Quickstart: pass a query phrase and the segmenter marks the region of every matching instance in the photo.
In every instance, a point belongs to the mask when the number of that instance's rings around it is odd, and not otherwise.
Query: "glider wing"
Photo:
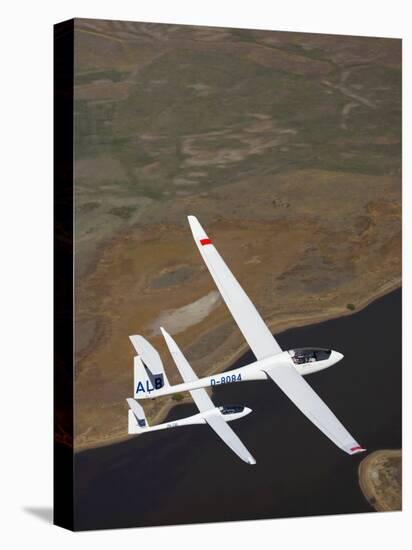
[[[281,353],[282,350],[271,333],[253,304],[232,273],[212,243],[195,216],[187,216],[196,243],[206,265],[221,295],[245,338],[257,359],[263,359]]]
[[[256,464],[256,461],[236,434],[229,426],[221,415],[217,412],[214,413],[206,416],[204,418],[207,423],[232,451],[240,457],[244,461],[249,464]],[[201,391],[200,389],[195,391]]]
[[[255,460],[239,438],[229,426],[210,398],[205,389],[201,388],[189,392],[200,412],[208,413],[203,416],[206,422],[232,451],[236,454],[244,461],[250,464],[256,464]],[[172,337],[161,327],[161,331],[175,363],[184,381],[189,382],[196,380],[197,377],[187,360]]]
[[[162,333],[164,337],[169,350],[176,365],[181,375],[184,382],[191,382],[198,379],[192,368],[172,337],[165,331],[163,327],[160,327]],[[197,406],[200,412],[204,412],[216,407],[215,406],[204,388],[190,391],[189,393]]]
[[[291,365],[284,363],[280,363],[272,367],[267,368],[265,372],[279,387],[304,415],[321,431],[332,441],[339,447],[349,454],[354,454],[365,450],[358,444],[329,408],[311,387],[295,369]]]

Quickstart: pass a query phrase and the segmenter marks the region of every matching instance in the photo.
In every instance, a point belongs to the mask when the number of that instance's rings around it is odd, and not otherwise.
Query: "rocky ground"
[[[365,496],[372,506],[378,511],[398,511],[402,510],[402,450],[381,450],[373,453],[366,457],[361,463],[359,467],[359,480],[361,488]]]

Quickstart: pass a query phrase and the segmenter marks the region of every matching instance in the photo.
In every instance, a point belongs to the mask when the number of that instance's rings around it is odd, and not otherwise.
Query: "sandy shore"
[[[327,321],[347,315],[351,315],[360,311],[376,300],[400,287],[401,283],[401,279],[394,279],[384,284],[372,295],[357,304],[356,310],[352,311],[346,308],[336,308],[326,311],[321,315],[309,315],[284,319],[276,319],[268,320],[267,323],[272,333],[277,334],[293,328],[297,328],[318,323]],[[240,357],[249,349],[246,341],[234,354],[225,357],[225,361],[215,362],[209,371],[202,373],[203,378],[204,377],[226,370]],[[106,445],[118,443],[128,440],[131,436],[123,432],[117,436],[112,434],[105,438],[101,438],[98,442],[76,445],[75,452],[96,448]],[[150,420],[150,424],[157,424],[162,422],[166,418],[170,411],[174,407],[192,402],[191,398],[188,394],[185,398],[178,402],[171,399],[166,402]]]
[[[371,505],[378,511],[398,511],[402,510],[402,450],[380,450],[374,452],[369,455],[360,463],[358,472],[359,476],[359,483],[362,491],[365,497]]]

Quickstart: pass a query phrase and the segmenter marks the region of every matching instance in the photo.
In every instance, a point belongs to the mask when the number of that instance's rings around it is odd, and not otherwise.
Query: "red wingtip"
[[[367,450],[359,445],[354,447],[353,447],[350,449],[351,453],[355,454],[356,453],[364,452]]]

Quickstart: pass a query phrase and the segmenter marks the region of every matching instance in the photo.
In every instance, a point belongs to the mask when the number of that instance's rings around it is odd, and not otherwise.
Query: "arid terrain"
[[[240,333],[224,306],[192,240],[186,216],[196,214],[273,331],[351,313],[349,303],[358,309],[401,284],[401,45],[399,40],[88,20],[80,20],[75,23],[76,63],[75,73],[76,291],[75,449],[115,442],[127,436],[127,398],[133,394],[133,351],[128,334],[143,334],[162,354],[171,383],[179,380],[160,336],[160,324],[173,334],[199,375],[225,368],[247,348]],[[158,420],[175,401],[168,397],[148,403],[148,418]]]
[[[401,450],[380,450],[368,455],[361,463],[359,467],[359,480],[361,488],[365,496],[372,506],[378,511],[398,511],[402,510],[402,454]]]

